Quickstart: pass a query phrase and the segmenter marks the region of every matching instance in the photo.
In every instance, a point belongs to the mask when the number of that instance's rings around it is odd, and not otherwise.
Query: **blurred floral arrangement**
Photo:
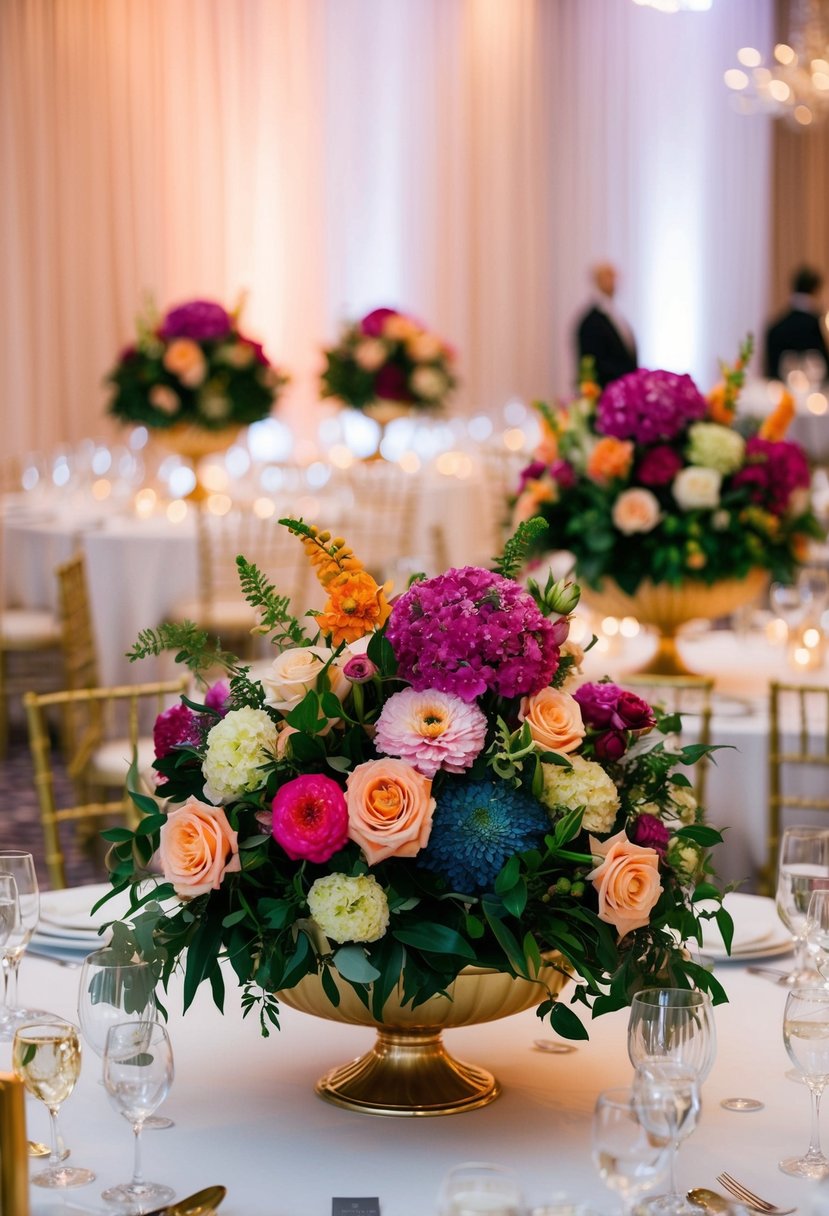
[[[323,610],[298,620],[262,571],[239,557],[241,589],[278,649],[268,672],[258,679],[188,622],[142,632],[130,657],[137,659],[173,648],[199,678],[220,664],[228,681],[162,713],[155,726],[157,792],[167,805],[134,793],[142,818],[136,832],[121,827],[106,831],[114,890],[131,890],[132,912],[116,929],[115,945],[155,961],[163,981],[183,965],[185,1008],[205,981],[221,1007],[226,959],[242,987],[245,1013],[258,1004],[263,1033],[278,1022],[278,993],[314,973],[336,1006],[335,972],[352,986],[376,1018],[397,984],[414,1007],[446,987],[470,963],[535,979],[544,953],[558,949],[579,976],[573,996],[597,1014],[626,1005],[635,991],[652,984],[698,986],[726,999],[716,977],[693,961],[681,943],[701,936],[701,918],[714,916],[728,941],[732,925],[726,909],[698,912],[696,901],[721,896],[711,879],[710,850],[722,837],[703,823],[686,771],[711,749],[703,745],[677,746],[678,721],[611,683],[578,683],[582,650],[567,638],[579,588],[563,582],[521,586],[515,579],[543,523],[522,524],[492,569],[466,567],[414,582],[391,602],[344,541],[299,520],[282,520],[303,546],[329,596]],[[582,1022],[568,1005],[553,999],[541,979],[538,1010],[565,1037],[587,1037]]]
[[[206,300],[194,300],[176,306],[161,317],[152,306],[138,321],[136,342],[122,350],[106,381],[114,387],[108,411],[121,420],[164,430],[183,423],[212,431],[232,425],[248,425],[267,417],[287,377],[269,362],[261,344],[245,336],[238,327],[239,309],[229,313],[221,304]]]
[[[724,578],[741,579],[753,568],[767,569],[775,581],[790,582],[796,567],[805,558],[807,538],[822,535],[809,503],[810,470],[804,449],[783,439],[794,412],[793,399],[785,392],[774,412],[747,436],[735,427],[736,404],[753,346],[747,339],[734,366],[722,365],[723,379],[706,399],[689,376],[663,371],[637,370],[608,385],[603,392],[592,380],[589,362],[584,369],[579,398],[556,410],[538,402],[544,433],[534,461],[523,471],[514,507],[515,521],[540,516],[548,522],[552,533],[575,555],[578,575],[594,588],[608,576],[630,595],[645,580],[676,585],[688,579],[711,584]]]
[[[455,385],[454,354],[448,344],[407,315],[390,308],[377,308],[358,321],[345,326],[337,345],[325,351],[326,365],[321,377],[322,396],[335,398],[356,409],[378,411],[383,422],[383,409],[391,417],[390,403],[395,403],[399,410],[440,408]]]

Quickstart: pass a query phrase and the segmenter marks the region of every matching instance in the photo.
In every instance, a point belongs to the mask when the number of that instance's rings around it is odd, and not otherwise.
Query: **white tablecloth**
[[[447,1046],[457,1057],[488,1066],[501,1080],[504,1094],[487,1108],[450,1117],[414,1119],[366,1116],[338,1109],[314,1096],[313,1082],[323,1072],[368,1048],[372,1031],[329,1023],[285,1009],[282,1032],[262,1040],[254,1016],[242,1022],[231,982],[223,1018],[203,991],[182,1020],[179,988],[170,997],[170,1031],[176,1059],[176,1080],[163,1110],[176,1121],[172,1130],[144,1133],[145,1175],[173,1186],[180,1196],[217,1182],[229,1188],[220,1216],[329,1216],[332,1196],[379,1196],[382,1216],[434,1216],[440,1178],[452,1165],[471,1160],[501,1163],[519,1170],[530,1204],[550,1203],[563,1193],[601,1212],[618,1211],[618,1200],[603,1188],[590,1159],[590,1126],[595,1097],[602,1088],[630,1083],[631,1071],[626,1052],[626,1010],[589,1024],[591,1039],[569,1055],[543,1054],[531,1047],[535,1037],[552,1037],[531,1012],[487,1025],[447,1032]],[[785,1176],[776,1168],[779,1158],[806,1150],[810,1128],[807,1089],[784,1078],[788,1063],[781,1032],[785,990],[730,963],[717,968],[732,1002],[716,1010],[718,1057],[704,1088],[700,1126],[681,1148],[678,1169],[679,1185],[716,1187],[716,1174],[725,1169],[773,1201],[809,1216],[818,1186]],[[99,1084],[100,1061],[88,1052],[79,1084],[60,1115],[73,1162],[94,1168],[98,1181],[71,1194],[71,1202],[101,1212],[100,1189],[130,1176],[133,1140],[127,1123],[111,1109]],[[78,972],[28,957],[22,966],[21,999],[75,1019]],[[32,1187],[33,1216],[77,1210]],[[722,1098],[750,1096],[766,1104],[758,1113],[733,1113],[720,1108]],[[29,1099],[29,1135],[47,1138],[46,1109]],[[0,1043],[0,1068],[8,1068],[9,1045]]]

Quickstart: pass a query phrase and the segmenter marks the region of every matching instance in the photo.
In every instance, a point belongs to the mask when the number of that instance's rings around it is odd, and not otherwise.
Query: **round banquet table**
[[[217,1182],[229,1188],[220,1216],[330,1216],[332,1196],[379,1196],[381,1216],[435,1216],[440,1179],[451,1166],[470,1160],[497,1162],[519,1171],[529,1206],[570,1201],[600,1212],[618,1211],[618,1199],[604,1188],[590,1160],[591,1112],[600,1089],[630,1083],[631,1071],[625,1048],[627,1011],[607,1015],[588,1025],[591,1038],[569,1055],[546,1054],[532,1048],[535,1037],[552,1037],[531,1011],[495,1023],[447,1032],[447,1044],[455,1056],[490,1067],[503,1083],[503,1095],[487,1108],[448,1117],[411,1119],[367,1116],[342,1110],[314,1096],[313,1081],[328,1068],[362,1052],[370,1045],[372,1031],[325,1022],[284,1008],[282,1031],[262,1039],[255,1016],[242,1021],[231,975],[223,1018],[204,989],[182,1019],[179,985],[169,994],[170,1028],[176,1063],[176,1079],[162,1110],[176,1121],[171,1130],[144,1132],[143,1154],[146,1177],[172,1185],[180,1197]],[[805,1088],[784,1078],[789,1065],[780,1034],[786,991],[732,962],[717,966],[731,1002],[715,1010],[718,1056],[704,1087],[701,1123],[681,1148],[678,1164],[679,1187],[717,1187],[716,1176],[723,1169],[782,1206],[797,1206],[808,1216],[819,1189],[817,1184],[787,1177],[776,1166],[782,1156],[805,1151],[809,1132],[809,1097]],[[74,1162],[95,1169],[97,1181],[59,1198],[32,1186],[32,1216],[104,1211],[99,1191],[130,1176],[133,1140],[127,1123],[111,1109],[99,1083],[100,1061],[87,1051],[79,1083],[61,1111],[62,1130]],[[21,971],[21,999],[75,1020],[78,971],[29,956]],[[47,1114],[42,1104],[27,1098],[28,1135],[47,1139]],[[759,1098],[765,1109],[751,1114],[723,1110],[720,1100],[736,1096]],[[0,1070],[9,1067],[10,1045],[0,1043]]]

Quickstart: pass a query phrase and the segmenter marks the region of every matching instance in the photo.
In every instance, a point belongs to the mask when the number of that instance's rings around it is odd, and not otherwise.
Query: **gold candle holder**
[[[0,1216],[29,1216],[29,1171],[23,1083],[12,1074],[0,1073]]]

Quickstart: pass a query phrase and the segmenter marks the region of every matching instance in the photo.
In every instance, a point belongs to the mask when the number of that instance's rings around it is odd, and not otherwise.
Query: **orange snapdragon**
[[[331,645],[335,647],[342,643],[349,644],[382,627],[390,615],[391,610],[386,598],[388,585],[380,587],[369,573],[363,570],[340,572],[327,585],[329,598],[321,615],[316,618],[322,632],[331,637]]]
[[[634,446],[632,442],[611,436],[605,436],[598,440],[588,459],[587,473],[592,480],[602,483],[627,476],[630,470],[633,458]]]
[[[793,397],[788,391],[784,389],[778,402],[774,409],[764,420],[759,430],[759,437],[767,441],[777,442],[783,439],[794,417],[795,409]]]

